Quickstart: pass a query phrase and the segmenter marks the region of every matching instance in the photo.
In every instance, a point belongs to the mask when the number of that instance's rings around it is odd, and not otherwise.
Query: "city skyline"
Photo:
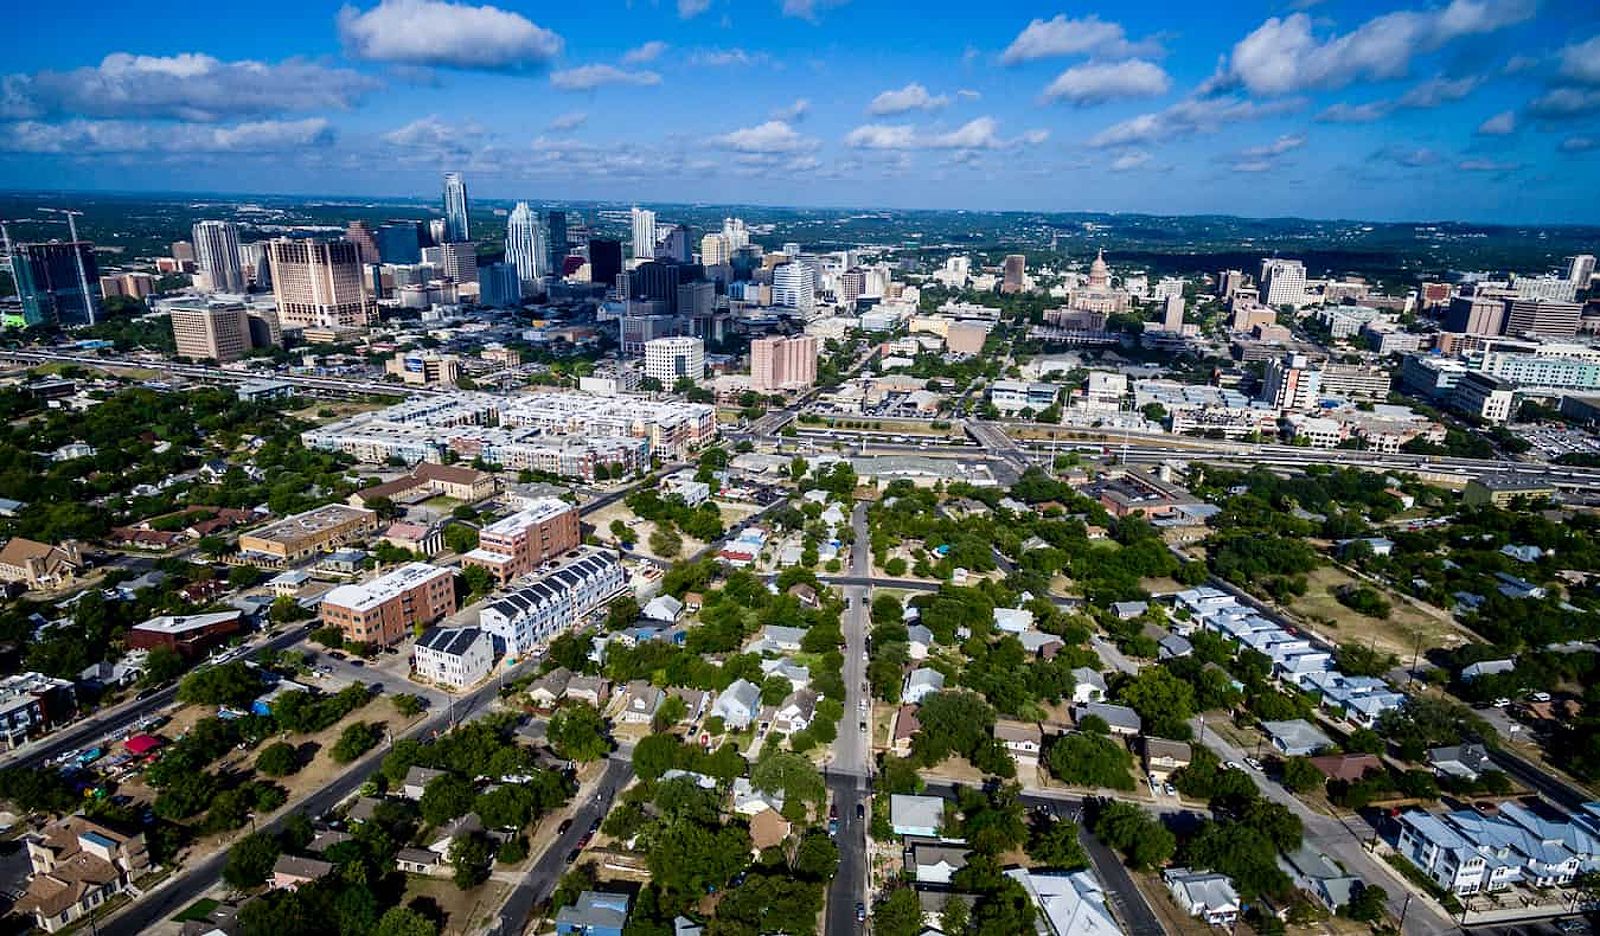
[[[418,197],[437,190],[440,171],[463,171],[476,198],[1150,213],[1329,218],[1580,223],[1598,191],[1593,171],[1600,146],[1600,12],[1575,3],[1457,0],[1448,4],[1329,2],[1311,7],[1237,5],[1227,17],[1138,3],[1100,10],[1005,3],[957,29],[925,9],[873,2],[759,4],[739,8],[697,0],[616,11],[618,15],[420,0],[369,2],[340,10],[304,3],[274,11],[274,30],[242,29],[255,10],[230,4],[133,47],[123,41],[151,11],[136,4],[110,11],[68,2],[27,24],[39,40],[16,48],[11,73],[0,79],[0,165],[17,188]]]

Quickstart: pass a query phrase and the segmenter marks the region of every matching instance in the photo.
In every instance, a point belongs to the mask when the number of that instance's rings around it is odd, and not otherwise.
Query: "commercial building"
[[[1263,260],[1259,282],[1262,303],[1273,308],[1288,305],[1297,309],[1307,303],[1305,268],[1301,261],[1273,258]]]
[[[590,274],[590,282],[602,284],[610,288],[616,284],[618,276],[623,270],[621,241],[602,238],[591,238],[588,243]]]
[[[533,571],[543,564],[578,546],[582,542],[578,507],[552,496],[529,502],[518,512],[483,527],[479,533],[479,546],[462,557],[463,566],[479,566],[489,571],[502,586]]]
[[[0,581],[24,584],[30,589],[49,588],[71,581],[85,565],[77,544],[71,541],[55,546],[20,537],[12,537],[0,551]]]
[[[667,389],[671,389],[678,380],[686,377],[696,382],[703,378],[705,369],[704,344],[701,339],[681,336],[654,339],[644,344],[644,369],[646,376],[656,379]]]
[[[1320,368],[1320,393],[1331,395],[1380,399],[1386,398],[1390,391],[1392,382],[1389,372],[1385,368],[1371,366],[1327,363]]]
[[[406,384],[421,386],[454,386],[458,377],[459,365],[457,356],[430,351],[419,351],[399,352],[384,365],[386,374],[399,377]]]
[[[818,339],[811,334],[791,337],[772,336],[753,340],[750,345],[751,363],[751,388],[759,393],[810,388],[815,383],[818,358]]]
[[[437,496],[447,497],[470,504],[491,496],[496,491],[496,478],[493,474],[466,467],[425,462],[417,464],[409,475],[360,490],[350,496],[350,506],[365,507],[376,498],[385,498],[398,503],[415,503]]]
[[[364,536],[378,528],[379,517],[374,511],[337,504],[326,505],[278,520],[244,534],[239,539],[240,556],[248,561],[279,563],[296,561]]]
[[[1484,475],[1470,480],[1463,492],[1463,504],[1469,506],[1491,505],[1504,508],[1519,497],[1535,500],[1556,496],[1556,488],[1546,481],[1519,475],[1505,474],[1501,475]]]
[[[470,240],[470,225],[468,196],[463,177],[460,172],[445,172],[443,176],[443,204],[445,228],[445,240],[451,242],[465,242]]]
[[[772,273],[772,305],[793,309],[803,316],[809,317],[816,309],[815,288],[815,275],[810,265],[800,261],[791,261],[774,266]]]
[[[1002,266],[1002,272],[1001,293],[1006,294],[1012,294],[1022,291],[1025,285],[1026,267],[1026,256],[1018,254],[1005,256]]]
[[[78,706],[73,682],[35,672],[23,672],[0,678],[0,739],[10,748],[69,719]]]
[[[1503,423],[1510,419],[1516,395],[1516,387],[1509,382],[1488,374],[1469,371],[1460,377],[1450,394],[1450,405],[1458,411],[1490,422]]]
[[[1573,256],[1570,262],[1568,270],[1568,280],[1576,290],[1587,290],[1596,268],[1596,255],[1584,254]]]
[[[325,595],[320,609],[324,625],[339,627],[348,641],[388,646],[404,638],[414,626],[432,624],[455,610],[454,574],[451,570],[413,561],[366,583],[342,585]]]
[[[1444,329],[1450,332],[1481,336],[1500,335],[1505,329],[1506,302],[1499,297],[1474,295],[1456,297],[1451,303],[1444,321]]]
[[[479,303],[485,307],[504,309],[517,307],[521,304],[523,289],[522,281],[516,266],[508,262],[489,264],[478,269],[477,274],[479,285]]]
[[[1010,415],[1026,409],[1037,413],[1055,404],[1061,389],[1058,385],[1047,383],[1036,383],[1002,378],[991,383],[989,394],[991,404],[1001,412]]]
[[[1315,407],[1321,391],[1321,372],[1311,367],[1309,360],[1304,354],[1288,354],[1268,362],[1264,376],[1261,401],[1278,410],[1292,410],[1309,409]]]
[[[33,874],[25,894],[15,903],[14,912],[33,915],[40,929],[53,933],[77,923],[126,889],[152,867],[142,832],[127,836],[76,814],[54,821],[39,834],[26,837],[25,842]]]
[[[460,690],[476,684],[488,676],[493,662],[493,640],[482,630],[475,627],[457,628],[432,628],[419,637],[413,649],[413,666],[417,677],[439,685]]]
[[[646,260],[654,259],[656,240],[656,216],[654,211],[633,207],[631,211],[632,258]]]
[[[242,303],[209,302],[202,300],[173,302],[168,307],[177,356],[197,360],[209,359],[224,363],[244,358],[253,346],[251,339],[250,316]]]
[[[489,603],[479,614],[479,627],[491,634],[497,651],[511,657],[522,656],[562,632],[580,624],[587,615],[623,592],[627,586],[627,576],[614,554],[590,549],[575,559],[561,561],[555,569]]]
[[[129,648],[150,650],[159,647],[174,651],[191,661],[204,656],[212,649],[221,645],[243,628],[243,613],[237,610],[189,615],[162,615],[133,626],[127,633],[126,642]]]
[[[11,260],[16,289],[22,305],[21,321],[8,321],[4,324],[20,326],[53,325],[65,326],[91,324],[96,321],[99,296],[99,271],[92,244],[86,241],[14,244]]]
[[[376,305],[369,292],[356,245],[347,241],[295,240],[280,238],[268,242],[268,255],[279,320],[285,327],[366,327],[376,318]]]
[[[546,242],[545,232],[537,216],[531,209],[527,202],[519,201],[508,216],[505,239],[505,261],[515,267],[520,281],[526,292],[541,292],[542,280],[549,268],[549,246]]]
[[[214,220],[203,220],[194,224],[192,229],[193,245],[198,273],[196,284],[200,291],[237,294],[246,292],[246,283],[241,264],[240,249],[237,226],[233,222]]]
[[[1505,318],[1504,333],[1509,336],[1534,335],[1552,337],[1572,337],[1578,333],[1583,306],[1577,302],[1535,298],[1505,299]]]
[[[422,262],[439,270],[442,276],[456,284],[477,283],[479,279],[475,244],[469,242],[450,241],[422,249]]]

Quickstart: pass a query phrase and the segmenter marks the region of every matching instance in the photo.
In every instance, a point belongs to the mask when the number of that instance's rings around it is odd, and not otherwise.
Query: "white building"
[[[1577,290],[1587,289],[1592,278],[1596,267],[1596,255],[1582,254],[1573,257],[1570,263],[1568,273],[1568,279]]]
[[[656,216],[653,211],[634,207],[631,212],[632,244],[632,258],[646,260],[653,260],[656,241]]]
[[[568,562],[530,584],[518,588],[491,602],[480,611],[479,626],[493,638],[496,648],[509,656],[522,656],[564,630],[578,625],[589,614],[625,590],[627,578],[619,562],[611,553],[594,551]]]
[[[525,292],[531,286],[540,282],[546,273],[546,262],[548,253],[544,229],[537,216],[526,202],[518,202],[508,217],[505,241],[505,260],[516,267],[519,279],[523,283]]]
[[[488,676],[493,662],[493,642],[489,635],[478,627],[433,628],[416,641],[413,652],[413,665],[418,677],[438,685],[460,690],[474,685]]]
[[[704,345],[701,339],[689,337],[663,337],[646,342],[644,346],[644,370],[646,375],[660,381],[664,388],[671,389],[678,380],[687,377],[697,382],[705,376]]]
[[[1163,872],[1163,879],[1176,902],[1187,912],[1213,926],[1231,927],[1237,919],[1241,906],[1237,892],[1226,875],[1213,872],[1196,872],[1186,868],[1170,868]]]
[[[214,220],[202,220],[193,225],[192,234],[196,266],[204,276],[201,285],[204,291],[223,293],[245,293],[246,284],[240,260],[240,251],[237,226],[233,222]]]
[[[1306,271],[1301,261],[1274,258],[1263,260],[1260,281],[1261,302],[1274,308],[1284,305],[1290,305],[1297,309],[1306,304]]]
[[[1305,355],[1290,354],[1268,362],[1263,379],[1262,401],[1275,409],[1284,410],[1302,410],[1315,408],[1320,394],[1320,372],[1312,368]]]
[[[1054,936],[1116,936],[1122,932],[1109,910],[1104,889],[1091,870],[1073,872],[1015,868],[1003,872],[1020,884],[1048,925],[1048,929],[1040,929]]]
[[[1003,413],[1015,413],[1027,409],[1037,413],[1055,404],[1060,389],[1057,385],[1048,383],[1037,383],[1008,379],[995,380],[990,389],[990,403]]]
[[[815,273],[808,264],[797,260],[777,265],[773,270],[772,295],[772,305],[795,309],[803,315],[808,316],[815,311]]]

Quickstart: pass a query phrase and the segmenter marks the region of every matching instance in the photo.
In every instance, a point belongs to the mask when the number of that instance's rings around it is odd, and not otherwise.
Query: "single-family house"
[[[918,884],[949,885],[955,873],[966,866],[967,848],[944,845],[937,842],[916,842],[906,849],[906,870],[912,874]]]
[[[401,793],[407,799],[417,802],[421,799],[426,788],[433,780],[448,775],[448,771],[413,765],[408,769],[403,782]]]
[[[809,687],[795,691],[781,702],[773,718],[773,727],[790,734],[804,730],[810,725],[814,717],[819,695]]]
[[[758,853],[766,848],[779,846],[788,838],[791,830],[791,823],[776,810],[764,808],[749,819],[749,832],[754,850]]]
[[[1032,612],[1026,609],[1010,608],[996,608],[993,613],[994,626],[1000,631],[1013,634],[1020,634],[1032,627],[1034,616]]]
[[[540,709],[551,709],[565,696],[567,686],[574,674],[564,666],[558,666],[536,679],[530,686],[527,693],[531,704]]]
[[[1089,703],[1102,702],[1106,699],[1108,691],[1107,683],[1101,673],[1089,667],[1078,667],[1070,671],[1074,681],[1072,700],[1075,705],[1085,705]]]
[[[916,714],[917,705],[903,704],[896,710],[891,739],[891,749],[896,756],[904,757],[909,755],[915,734],[920,730],[920,722]]]
[[[405,847],[396,851],[396,868],[403,873],[427,876],[434,876],[451,872],[451,868],[438,853],[424,849],[412,847]]]
[[[1038,724],[1011,720],[998,720],[993,729],[995,738],[1001,742],[1019,766],[1036,767],[1042,747],[1043,733]]]
[[[1462,668],[1459,675],[1462,681],[1469,682],[1483,676],[1496,675],[1512,672],[1515,668],[1515,661],[1511,659],[1493,659],[1475,662]]]
[[[564,698],[570,701],[584,702],[597,708],[601,708],[610,697],[610,682],[602,677],[574,676],[568,681]]]
[[[556,936],[621,936],[627,921],[631,898],[627,894],[591,891],[585,891],[580,894],[576,903],[558,910],[555,918]]]
[[[1189,915],[1202,919],[1209,925],[1232,928],[1240,912],[1240,899],[1229,878],[1224,874],[1212,872],[1196,872],[1186,868],[1170,868],[1163,872],[1163,879],[1175,900]]]
[[[1292,719],[1279,721],[1264,721],[1260,723],[1261,729],[1267,733],[1274,748],[1286,756],[1308,756],[1332,746],[1331,739],[1305,719]]]
[[[936,641],[930,629],[920,624],[912,624],[907,627],[907,632],[910,658],[914,660],[921,660],[926,658]]]
[[[647,725],[651,723],[656,712],[660,707],[665,697],[664,691],[645,680],[634,680],[626,684],[620,696],[621,703],[617,716],[618,721],[625,724]]]
[[[335,868],[334,864],[318,859],[285,855],[279,855],[272,869],[272,888],[293,890],[302,885],[316,881],[332,873]]]
[[[683,610],[683,604],[679,599],[667,594],[661,594],[650,600],[641,610],[641,614],[644,618],[669,624],[675,623]]]
[[[930,695],[943,690],[945,685],[945,678],[942,672],[926,667],[921,667],[912,671],[907,677],[902,693],[902,701],[913,704],[920,704]]]
[[[1073,716],[1075,723],[1081,726],[1085,718],[1093,716],[1104,721],[1112,735],[1130,737],[1139,735],[1142,730],[1142,719],[1133,709],[1122,705],[1100,702],[1091,702],[1086,704],[1073,706]]]
[[[760,687],[742,678],[728,686],[717,698],[711,709],[711,717],[721,717],[726,726],[735,730],[742,730],[755,720],[760,710]]]
[[[1376,755],[1365,753],[1342,753],[1316,756],[1308,758],[1309,762],[1330,781],[1354,782],[1360,780],[1370,771],[1383,771],[1383,763]]]
[[[1190,764],[1192,756],[1191,747],[1186,742],[1150,737],[1145,737],[1142,745],[1144,766],[1147,773],[1162,782],[1166,781],[1173,772]]]
[[[1436,773],[1442,776],[1456,777],[1470,782],[1475,781],[1486,771],[1501,771],[1500,767],[1494,763],[1485,747],[1477,742],[1434,748],[1427,751],[1427,761]]]
[[[1328,856],[1307,844],[1302,844],[1296,851],[1280,854],[1278,864],[1300,888],[1312,894],[1328,910],[1335,911],[1360,893],[1365,884],[1361,879],[1348,874]]]
[[[782,791],[767,791],[756,788],[748,778],[740,777],[734,780],[731,795],[731,807],[734,813],[752,817],[764,811],[781,811],[786,801]]]
[[[890,821],[895,834],[903,836],[919,836],[927,838],[939,838],[944,824],[944,799],[935,796],[904,794],[892,794],[890,808]]]

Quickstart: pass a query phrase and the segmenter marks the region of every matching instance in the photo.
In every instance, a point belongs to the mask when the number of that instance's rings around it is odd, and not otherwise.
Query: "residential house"
[[[787,593],[797,599],[803,607],[814,609],[818,607],[820,602],[816,589],[805,583],[797,583],[789,587]]]
[[[1148,609],[1148,603],[1143,601],[1123,601],[1112,603],[1112,611],[1119,620],[1126,621],[1137,618],[1145,614]]]
[[[891,741],[891,749],[896,756],[904,757],[910,754],[913,738],[920,729],[920,722],[916,714],[917,705],[903,703],[897,710],[894,720]]]
[[[802,642],[806,633],[806,629],[779,625],[767,625],[761,632],[760,636],[747,648],[748,652],[759,654],[771,653],[776,654],[800,652]]]
[[[1370,771],[1383,771],[1383,762],[1376,755],[1361,753],[1344,753],[1309,757],[1309,762],[1330,781],[1354,782],[1360,780]]]
[[[336,866],[329,862],[318,859],[285,855],[280,855],[273,866],[271,888],[277,889],[295,890],[300,886],[319,880],[333,872]]]
[[[589,891],[583,891],[574,905],[563,907],[556,913],[555,924],[557,936],[621,936],[628,917],[630,898],[627,894]]]
[[[1092,716],[1102,719],[1106,724],[1110,733],[1115,736],[1131,737],[1139,735],[1142,731],[1142,721],[1137,712],[1126,706],[1100,702],[1093,702],[1073,707],[1074,722],[1080,726],[1085,718]]]
[[[1462,682],[1469,682],[1483,676],[1498,675],[1512,672],[1516,665],[1514,659],[1494,659],[1475,662],[1462,668],[1459,675]]]
[[[1202,919],[1209,925],[1221,927],[1232,927],[1237,919],[1241,908],[1239,897],[1227,875],[1213,872],[1196,872],[1186,868],[1170,868],[1163,872],[1163,879],[1175,900],[1189,915]]]
[[[685,722],[696,722],[704,715],[711,700],[711,693],[705,690],[682,687],[671,687],[666,690],[668,695],[683,700],[685,709]]]
[[[1035,630],[1030,630],[1016,636],[1026,653],[1035,658],[1052,659],[1065,646],[1061,638],[1054,635]]]
[[[1279,868],[1288,873],[1297,886],[1311,894],[1330,911],[1335,911],[1360,893],[1364,885],[1361,879],[1348,874],[1328,856],[1307,844],[1303,844],[1293,852],[1281,854],[1278,859]]]
[[[409,767],[404,779],[401,792],[404,798],[414,801],[419,801],[428,785],[434,780],[448,775],[448,771],[414,765]]]
[[[1042,749],[1043,733],[1038,724],[1017,721],[1001,720],[996,722],[993,730],[995,738],[1000,741],[1020,767],[1037,767],[1040,753]]]
[[[903,836],[918,836],[938,839],[944,824],[944,799],[934,796],[902,794],[891,794],[890,821],[895,834]]]
[[[777,811],[772,809],[764,809],[752,816],[749,822],[749,832],[754,850],[758,853],[767,848],[781,845],[789,836],[792,824]]]
[[[611,685],[609,681],[602,677],[574,676],[567,683],[565,695],[566,700],[586,703],[596,708],[601,708],[609,698]]]
[[[1279,721],[1262,721],[1259,727],[1268,734],[1273,747],[1286,756],[1308,756],[1332,746],[1330,739],[1312,724],[1302,718]]]
[[[1508,887],[1515,878],[1515,867],[1498,862],[1492,870],[1486,857],[1478,852],[1465,837],[1438,817],[1420,810],[1408,810],[1397,818],[1399,829],[1396,845],[1397,852],[1422,871],[1440,887],[1459,896]]]
[[[418,678],[449,688],[459,690],[475,685],[487,678],[492,669],[494,652],[492,638],[484,631],[476,627],[436,628],[428,629],[415,643],[413,649],[413,667]]]
[[[1144,766],[1147,773],[1162,782],[1167,781],[1173,772],[1190,764],[1192,755],[1190,745],[1186,742],[1150,737],[1145,737],[1142,744]]]
[[[749,778],[739,777],[734,780],[731,795],[731,807],[734,813],[752,817],[764,811],[774,811],[781,812],[785,802],[785,797],[781,791],[767,791],[755,788]]]
[[[12,908],[19,915],[32,915],[39,928],[52,933],[75,923],[130,886],[134,880],[152,867],[142,834],[124,835],[77,815],[68,816],[46,826],[39,834],[26,836],[24,841],[32,871],[25,892]]]
[[[934,842],[916,842],[906,849],[906,870],[912,874],[918,884],[949,885],[954,874],[966,866],[967,849],[959,846],[949,846]]]
[[[921,660],[926,658],[935,644],[935,639],[930,629],[920,624],[911,624],[907,628],[909,655],[912,660]]]
[[[1455,777],[1471,782],[1476,781],[1485,771],[1501,771],[1500,767],[1493,762],[1484,746],[1476,742],[1458,745],[1434,748],[1427,751],[1427,761],[1438,775]]]
[[[726,726],[734,730],[742,730],[757,718],[760,708],[760,687],[742,678],[728,686],[717,698],[711,709],[711,716],[721,718]]]
[[[650,600],[641,610],[641,614],[644,618],[670,624],[675,623],[683,610],[683,602],[668,594],[662,594]]]
[[[0,581],[25,584],[30,589],[51,588],[70,582],[86,566],[76,542],[68,541],[57,547],[20,537],[12,537],[0,551]]]
[[[763,660],[760,665],[765,677],[778,676],[789,681],[792,689],[797,690],[804,688],[810,684],[810,675],[809,668],[798,664],[787,658]]]
[[[1080,706],[1096,702],[1102,702],[1107,698],[1108,688],[1105,679],[1101,673],[1089,667],[1078,667],[1070,671],[1074,681],[1072,701],[1075,705]]]
[[[773,718],[773,727],[790,734],[804,730],[810,725],[814,717],[819,695],[813,689],[805,688],[791,693],[779,706]]]
[[[405,847],[396,851],[396,865],[398,870],[404,873],[426,876],[434,876],[451,873],[451,868],[438,853],[424,849],[412,847]]]
[[[1193,645],[1186,637],[1175,634],[1168,634],[1158,640],[1158,658],[1162,660],[1184,658],[1193,654]]]
[[[634,680],[625,685],[620,695],[621,703],[617,717],[620,723],[647,725],[651,723],[655,714],[665,699],[665,693],[645,680]]]
[[[1090,869],[1071,872],[1013,868],[1002,873],[1020,883],[1042,919],[1036,924],[1038,931],[1055,936],[1119,936],[1123,931],[1111,914],[1107,897],[1099,881]]]
[[[996,608],[993,613],[994,626],[999,630],[1006,633],[1019,634],[1032,628],[1034,617],[1030,610],[1011,608]]]
[[[562,666],[558,666],[537,679],[528,687],[529,702],[539,709],[552,709],[565,695],[567,687],[574,674],[568,669]]]
[[[907,703],[920,704],[930,695],[943,690],[945,685],[945,678],[942,672],[926,667],[914,669],[907,677],[902,693],[902,700]]]

